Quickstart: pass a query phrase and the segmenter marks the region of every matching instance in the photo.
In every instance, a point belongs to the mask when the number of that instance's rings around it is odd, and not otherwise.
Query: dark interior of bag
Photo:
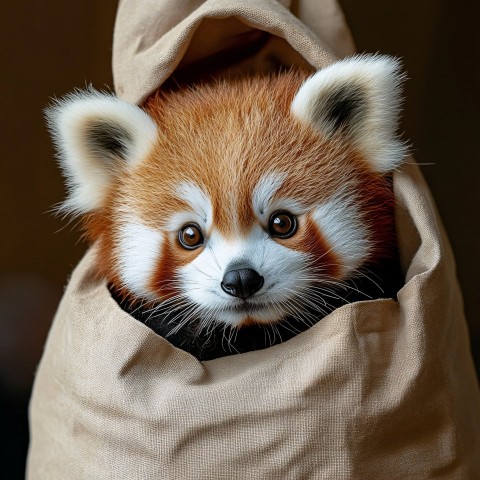
[[[219,20],[213,19],[204,19],[193,35],[188,48],[172,76],[162,85],[162,89],[170,89],[179,87],[222,78],[231,79],[241,76],[277,72],[294,67],[306,70],[313,70],[311,66],[284,40],[269,33],[246,25],[236,18],[228,18],[221,21],[222,29],[218,27]],[[202,45],[201,51],[197,45]],[[217,34],[211,35],[212,30]],[[216,24],[214,29],[212,23]]]

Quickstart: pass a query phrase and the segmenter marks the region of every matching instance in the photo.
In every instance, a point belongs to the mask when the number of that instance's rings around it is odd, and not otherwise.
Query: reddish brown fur
[[[316,274],[319,278],[338,278],[341,274],[341,270],[340,261],[333,252],[330,246],[324,238],[312,218],[308,214],[302,223],[300,222],[298,233],[289,239],[281,240],[286,247],[304,252],[309,254],[311,259],[311,265],[312,273]]]
[[[217,83],[171,93],[158,93],[146,102],[145,108],[158,124],[159,139],[149,156],[131,173],[122,172],[114,182],[104,210],[87,218],[87,229],[90,239],[100,238],[100,269],[117,287],[122,286],[115,266],[114,247],[117,226],[122,221],[116,209],[126,201],[147,226],[161,230],[171,213],[185,209],[184,203],[176,197],[175,188],[182,181],[193,181],[206,191],[212,202],[215,227],[227,238],[247,233],[256,220],[251,205],[252,191],[265,172],[286,172],[287,178],[276,196],[293,198],[308,206],[314,207],[342,188],[345,178],[354,179],[354,190],[359,194],[361,214],[370,227],[375,245],[371,255],[372,259],[383,258],[391,247],[394,239],[393,218],[393,199],[390,182],[370,169],[359,153],[339,140],[329,140],[309,126],[301,123],[290,115],[290,104],[306,74],[292,72],[276,76]],[[321,267],[333,276],[339,275],[338,262],[313,222],[307,218],[297,235],[290,240],[282,241],[287,246],[322,258]],[[153,283],[165,295],[171,295],[174,291],[165,287],[179,266],[191,261],[202,249],[188,252],[181,248],[173,232],[164,247]]]
[[[199,254],[200,249],[191,251],[183,249],[177,245],[176,241],[169,239],[163,243],[162,250],[155,270],[155,274],[150,286],[150,289],[158,294],[161,298],[168,298],[179,293],[179,292],[174,282],[175,274],[179,267],[188,263],[194,259]]]

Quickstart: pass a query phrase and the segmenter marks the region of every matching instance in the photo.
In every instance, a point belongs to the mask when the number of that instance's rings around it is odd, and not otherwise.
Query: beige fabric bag
[[[267,349],[201,363],[187,353],[179,350],[119,309],[104,284],[93,279],[92,272],[95,252],[92,248],[74,272],[57,313],[35,381],[30,410],[31,440],[27,471],[29,479],[356,479],[480,479],[480,398],[470,355],[461,297],[456,279],[453,257],[430,195],[417,167],[408,163],[394,178],[399,246],[407,282],[395,300],[375,300],[342,306],[307,331],[286,342]],[[304,24],[288,11],[289,1],[166,0],[126,0],[120,3],[114,43],[114,68],[118,92],[129,101],[140,102],[177,68],[191,74],[198,71],[198,60],[227,48],[213,59],[222,66],[215,72],[269,68],[276,64],[308,63],[317,68],[353,49],[349,34],[334,0],[295,1],[295,11]],[[248,45],[250,56],[238,57],[238,45]],[[236,60],[230,66],[225,63],[230,56]]]

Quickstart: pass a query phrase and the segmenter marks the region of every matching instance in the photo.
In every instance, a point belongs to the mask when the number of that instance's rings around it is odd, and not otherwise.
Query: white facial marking
[[[252,199],[252,203],[254,211],[259,218],[262,218],[269,209],[273,197],[278,190],[282,185],[287,175],[284,173],[271,172],[264,175],[257,184],[253,192]]]
[[[191,208],[191,211],[181,212],[174,213],[170,218],[167,227],[170,231],[178,230],[183,224],[190,222],[194,222],[196,223],[207,231],[210,229],[212,222],[213,211],[210,199],[206,193],[198,186],[192,182],[180,182],[176,189],[176,193],[180,199],[184,200]]]
[[[119,243],[117,247],[117,254],[121,278],[125,286],[131,291],[137,295],[152,299],[155,297],[149,292],[148,285],[152,278],[161,249],[162,241],[162,235],[161,233],[146,226],[136,219],[131,219],[129,222],[121,226],[120,233]]]
[[[184,290],[191,301],[198,306],[201,318],[207,323],[215,321],[237,326],[249,316],[258,322],[271,322],[279,320],[289,314],[294,314],[289,300],[307,287],[309,279],[297,273],[307,268],[308,258],[305,254],[286,248],[271,238],[260,226],[255,226],[246,238],[237,238],[233,241],[225,239],[218,231],[212,232],[202,253],[194,260],[180,269],[179,276],[180,283],[184,283]],[[252,268],[265,279],[261,289],[246,301],[223,292],[221,282],[233,261],[236,268]],[[251,311],[240,310],[244,307]]]
[[[299,215],[305,212],[305,207],[297,200],[289,198],[273,198],[287,177],[287,173],[274,172],[266,174],[260,179],[255,188],[252,195],[252,205],[257,218],[265,222],[268,220],[269,215],[278,210],[286,210],[295,215]]]
[[[355,200],[351,194],[343,195],[340,194],[335,196],[315,209],[313,217],[320,231],[342,263],[343,269],[343,275],[347,275],[357,268],[364,262],[368,255],[370,250],[370,243],[368,239],[368,231],[363,222],[359,211],[355,204]]]

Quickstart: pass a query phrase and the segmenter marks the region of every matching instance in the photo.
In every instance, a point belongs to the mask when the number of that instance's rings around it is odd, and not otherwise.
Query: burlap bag
[[[408,163],[394,178],[399,246],[406,280],[397,301],[375,300],[342,306],[307,331],[282,344],[263,350],[201,363],[187,353],[179,350],[119,309],[104,284],[93,279],[92,272],[95,250],[90,251],[74,272],[55,319],[37,375],[30,408],[31,442],[27,471],[29,479],[333,479],[480,479],[480,398],[470,355],[462,304],[450,248],[426,186],[417,167]],[[114,67],[117,92],[129,101],[140,102],[176,71],[179,77],[199,74],[202,60],[218,73],[302,63],[318,68],[353,49],[349,34],[334,0],[297,1],[292,15],[289,1],[167,0],[126,0],[120,3],[114,41]]]

